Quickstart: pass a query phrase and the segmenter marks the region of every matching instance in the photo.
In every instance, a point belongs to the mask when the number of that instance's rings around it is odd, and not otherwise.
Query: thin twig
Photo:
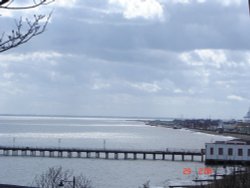
[[[53,2],[56,0],[41,0],[38,2],[37,2],[34,0],[33,0],[33,4],[22,6],[11,6],[11,4],[15,1],[13,0],[2,0],[0,3],[0,8],[4,9],[17,10],[30,9],[35,8],[42,5],[48,5],[48,4]],[[3,5],[7,3],[8,3],[7,5]]]
[[[16,30],[12,30],[11,34],[7,35],[7,36],[3,33],[1,38],[0,39],[0,53],[16,47],[27,42],[32,38],[44,32],[46,28],[52,13],[46,18],[45,17],[45,15],[34,15],[34,20],[26,19],[25,25],[22,18],[15,22],[16,26]],[[40,22],[42,22],[45,18],[46,19],[45,23],[41,25]],[[26,31],[23,31],[25,27],[27,28]]]

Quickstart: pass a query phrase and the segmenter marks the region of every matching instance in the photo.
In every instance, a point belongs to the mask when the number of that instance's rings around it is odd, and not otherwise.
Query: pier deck
[[[179,161],[199,161],[203,162],[205,153],[203,149],[199,150],[192,150],[178,149],[162,151],[158,150],[145,150],[137,149],[139,150],[131,149],[107,149],[97,148],[93,149],[89,148],[77,148],[55,147],[36,147],[14,146],[0,146],[0,156],[6,156],[39,157],[46,157],[69,158],[85,158],[108,159],[117,159],[115,160],[121,159],[128,160],[130,159],[135,160],[139,159],[144,160],[170,160],[174,161],[178,160]]]

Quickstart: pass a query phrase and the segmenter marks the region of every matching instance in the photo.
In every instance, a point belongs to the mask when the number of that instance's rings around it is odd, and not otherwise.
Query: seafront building
[[[244,118],[245,122],[250,122],[250,108],[249,110],[245,116]]]
[[[239,139],[233,139],[235,140],[223,141],[217,141],[213,143],[206,143],[205,146],[206,150],[205,152],[206,158],[205,163],[208,164],[245,164],[249,165],[250,163],[250,141],[247,141]]]

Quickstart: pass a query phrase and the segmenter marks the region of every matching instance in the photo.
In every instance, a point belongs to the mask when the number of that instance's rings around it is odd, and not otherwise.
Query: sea
[[[0,145],[7,146],[17,146],[58,147],[98,148],[115,149],[134,149],[157,150],[176,149],[201,149],[205,147],[205,143],[221,140],[223,141],[233,138],[196,132],[185,129],[175,129],[160,127],[155,127],[147,125],[142,121],[137,118],[72,117],[34,116],[0,116]],[[32,185],[35,176],[45,172],[48,168],[62,166],[64,170],[69,169],[73,171],[75,175],[82,174],[91,181],[94,188],[138,188],[148,181],[153,188],[164,188],[170,185],[193,184],[193,179],[198,179],[207,178],[206,175],[198,175],[198,169],[203,168],[207,168],[207,166],[197,158],[196,162],[187,161],[155,160],[116,160],[76,158],[55,158],[8,156],[0,156],[0,184]],[[183,171],[188,168],[192,170],[190,174],[184,174]],[[223,170],[223,167],[216,167],[216,170]]]

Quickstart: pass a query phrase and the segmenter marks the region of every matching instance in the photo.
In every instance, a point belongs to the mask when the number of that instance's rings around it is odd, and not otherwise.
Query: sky
[[[52,18],[45,32],[23,45],[0,54],[0,114],[80,115],[87,116],[125,116],[142,117],[209,118],[242,119],[250,107],[250,21],[247,0],[56,0],[56,2],[34,10],[16,11],[1,11],[0,22],[0,33],[9,33],[14,26],[14,20],[21,16],[31,18],[33,14],[47,14],[53,10]]]

